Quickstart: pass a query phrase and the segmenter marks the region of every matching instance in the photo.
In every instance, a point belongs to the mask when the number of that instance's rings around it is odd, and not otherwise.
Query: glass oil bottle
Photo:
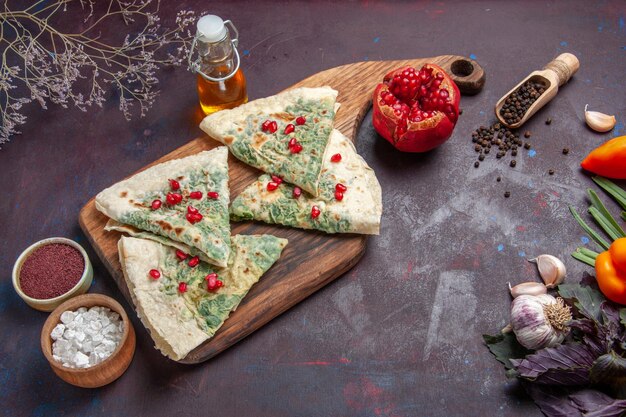
[[[237,50],[238,32],[230,20],[224,21],[219,17],[214,15],[205,15],[197,21],[197,31],[193,41],[189,58],[189,68],[196,73],[199,101],[204,114],[208,115],[220,110],[234,108],[248,101],[246,86],[246,80],[240,65],[240,58]],[[232,28],[236,38],[232,39],[227,24]],[[199,57],[194,61],[193,56],[196,51]]]

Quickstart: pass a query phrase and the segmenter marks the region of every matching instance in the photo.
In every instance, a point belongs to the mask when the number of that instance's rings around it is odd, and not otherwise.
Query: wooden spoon
[[[497,117],[501,123],[510,128],[517,128],[521,126],[540,109],[550,101],[557,93],[559,87],[566,83],[579,68],[579,60],[573,54],[567,53],[563,53],[550,62],[541,70],[534,71],[531,73],[508,92],[498,101],[495,107],[495,112]],[[508,124],[501,115],[500,111],[504,104],[506,98],[519,88],[523,84],[528,81],[536,82],[543,85],[545,90],[535,102],[528,109],[520,121],[512,124]]]

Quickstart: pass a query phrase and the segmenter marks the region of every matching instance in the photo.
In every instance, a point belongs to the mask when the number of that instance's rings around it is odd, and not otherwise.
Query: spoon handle
[[[578,69],[580,64],[578,58],[572,54],[568,53],[563,53],[558,56],[544,67],[544,70],[548,70],[553,72],[556,76],[558,80],[558,85],[559,87],[566,83]]]

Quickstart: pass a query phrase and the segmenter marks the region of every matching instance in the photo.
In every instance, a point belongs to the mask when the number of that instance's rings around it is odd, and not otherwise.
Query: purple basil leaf
[[[548,384],[566,386],[575,386],[588,384],[590,382],[589,375],[589,371],[596,357],[592,349],[584,344],[576,343],[558,345],[556,348],[545,348],[534,353],[521,360],[511,360],[521,378],[540,384]]]
[[[525,389],[544,414],[549,417],[574,417],[578,416],[591,417],[618,417],[622,415],[626,409],[626,400],[617,400],[599,391],[591,389],[583,389],[572,392],[571,389],[538,385],[530,383],[524,383]]]
[[[513,332],[504,334],[500,334],[493,336],[487,335],[483,335],[483,338],[490,351],[495,357],[499,361],[504,364],[507,369],[514,368],[509,359],[516,358],[524,358],[530,351],[521,346],[515,336]]]
[[[562,284],[558,286],[558,292],[560,296],[566,299],[575,299],[574,304],[579,311],[585,316],[598,322],[601,320],[600,307],[601,303],[605,301],[605,297],[597,290],[591,287],[586,287],[576,284]]]
[[[588,319],[581,319],[577,320],[573,320],[568,324],[573,331],[578,330],[580,334],[578,338],[582,339],[582,342],[588,346],[595,357],[599,356],[607,352],[605,344],[604,331],[599,332],[598,328],[600,325],[592,320]]]
[[[583,416],[579,409],[568,397],[568,390],[560,387],[553,387],[541,385],[537,385],[532,383],[523,383],[524,387],[529,395],[544,414],[548,417],[572,417]]]
[[[604,324],[603,329],[605,332],[605,339],[607,347],[607,351],[612,349],[614,344],[625,340],[626,334],[620,322],[620,311],[615,303],[606,301],[600,306]]]
[[[626,410],[626,400],[617,400],[599,391],[589,389],[585,389],[574,393],[568,396],[571,400],[583,413],[584,417],[620,417]]]
[[[626,358],[622,357],[614,351],[610,351],[610,352],[599,357],[595,360],[590,372],[590,378],[593,383],[614,384],[625,383],[622,381],[626,381]]]
[[[594,289],[599,291],[599,287],[598,287],[596,278],[594,275],[587,273],[589,272],[584,272],[582,277],[580,281],[580,285],[584,287],[590,287]]]

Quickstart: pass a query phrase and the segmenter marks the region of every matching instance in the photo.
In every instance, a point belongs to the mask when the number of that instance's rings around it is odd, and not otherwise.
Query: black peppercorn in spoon
[[[573,54],[563,53],[550,62],[541,70],[534,71],[519,83],[498,101],[495,108],[496,115],[500,122],[510,128],[517,128],[521,126],[556,95],[559,87],[566,83],[579,68],[579,61]]]

